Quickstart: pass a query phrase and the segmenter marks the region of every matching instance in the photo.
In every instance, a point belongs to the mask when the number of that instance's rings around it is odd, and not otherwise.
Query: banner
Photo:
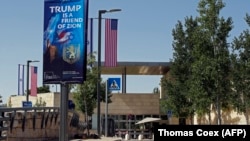
[[[45,0],[44,7],[44,24],[43,63],[43,84],[58,84],[62,82],[73,83],[81,83],[85,80],[86,74],[86,45],[87,47],[86,37],[87,31],[86,33],[88,14],[87,16],[88,11],[86,10],[88,5],[87,0]]]
[[[18,64],[18,95],[24,95],[24,65]]]
[[[87,54],[92,54],[93,52],[93,18],[89,18],[88,21],[88,27],[87,32],[88,30],[87,39]]]
[[[31,91],[30,96],[37,96],[37,67],[31,66]]]
[[[105,22],[105,61],[104,63],[105,67],[116,67],[117,65],[117,32],[118,20],[116,19],[106,19]]]

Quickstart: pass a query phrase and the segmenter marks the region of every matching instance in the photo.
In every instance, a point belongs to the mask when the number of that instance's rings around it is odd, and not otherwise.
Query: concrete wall
[[[237,111],[231,110],[223,110],[225,111],[221,111],[221,124],[224,125],[245,125],[247,124],[245,116],[241,113],[242,114],[235,112]],[[209,125],[209,124],[213,125],[217,125],[217,117],[218,117],[216,113],[218,113],[213,109],[212,108],[211,117],[211,121],[209,121],[209,117],[208,115],[201,117],[197,117],[199,116],[195,115],[193,120],[192,123],[190,119],[186,119],[186,124],[190,124],[193,123],[195,125]],[[175,117],[172,117],[169,122],[169,124],[179,124],[179,119]],[[250,113],[247,114],[250,115]]]
[[[34,112],[28,112],[25,114],[27,118],[24,118],[24,112],[17,112],[14,120],[12,128],[10,127],[11,123],[11,121],[7,124],[9,124],[9,130],[7,135],[8,137],[8,141],[42,141],[52,139],[59,139],[60,118],[60,114],[56,119],[56,116],[52,114],[45,113],[44,119],[43,116],[43,112],[37,112],[36,114],[35,123],[35,127],[33,127],[33,120]],[[77,127],[70,126],[70,122],[73,114],[69,112],[67,122],[68,120],[68,135],[69,139],[73,138],[75,134],[82,132],[78,130]],[[26,122],[23,124],[24,120]]]
[[[144,93],[140,94],[136,93],[129,93],[127,94],[115,94],[111,97],[112,103],[109,103],[108,108],[109,106],[109,114],[122,115],[130,114],[139,115],[144,115],[142,114],[149,115],[157,115],[160,113],[159,104],[159,100],[160,94]],[[41,99],[46,102],[46,107],[59,107],[60,105],[60,93],[45,93],[41,94],[37,94],[37,97],[31,96],[29,96],[29,100],[32,101],[33,106],[35,104],[37,100]],[[12,107],[22,107],[22,101],[26,101],[26,96],[13,96],[11,97],[10,98]],[[105,103],[101,102],[101,114],[105,114]],[[73,94],[69,94],[69,100],[73,100],[72,95]],[[95,108],[94,112],[97,113],[96,110]]]
[[[33,106],[34,106],[36,102],[40,100],[41,97],[42,101],[45,101],[46,103],[46,107],[59,107],[60,105],[60,93],[44,93],[40,94],[37,94],[37,96],[29,96],[29,101],[31,101]],[[11,105],[13,105],[10,107],[22,107],[22,101],[26,101],[26,96],[13,96],[9,97],[9,99],[11,101]],[[72,100],[72,94],[69,94],[69,100]]]
[[[231,110],[223,110],[225,111],[221,111],[221,116],[222,124],[231,125],[246,125],[246,120],[245,116],[241,113],[242,114],[235,112],[237,111]],[[195,116],[194,120],[194,124],[209,124],[209,116],[207,115],[203,117],[199,117]],[[216,113],[215,109],[213,109],[211,115],[211,124],[216,125],[217,123],[217,117],[218,117]],[[250,115],[250,113],[247,114]]]
[[[130,114],[137,115],[158,115],[160,114],[159,103],[159,94],[134,94],[130,93],[128,94],[113,94],[111,98],[112,101],[113,102],[108,104],[108,113],[111,115],[126,115]],[[101,105],[101,114],[105,114],[105,103],[102,102]],[[95,112],[96,114],[96,110],[95,108]]]
[[[121,94],[115,94],[111,97],[112,103],[108,103],[108,113],[111,115],[126,115],[130,114],[137,115],[156,115],[160,114],[160,95],[158,94],[146,93],[148,94],[142,93],[128,93],[124,94],[120,93]],[[246,120],[243,114],[240,114],[232,110],[227,110],[229,111],[223,111],[221,112],[222,118],[222,124],[246,124]],[[52,106],[59,107],[60,105],[60,93],[46,93],[44,94],[39,94],[35,97],[30,96],[29,99],[33,102],[31,103],[35,104],[37,99],[42,98],[46,103],[46,107],[54,107]],[[12,107],[22,107],[22,101],[26,101],[26,96],[13,96],[15,97],[10,97],[11,101]],[[201,118],[195,116],[193,121],[191,121],[195,124],[209,124],[209,120],[208,116],[205,116]],[[216,124],[217,122],[217,118],[216,113],[214,110],[211,114],[212,124]],[[171,124],[178,124],[179,122],[178,118],[172,117],[170,122],[169,120],[170,125]],[[101,114],[105,114],[105,103],[102,102],[100,112],[101,110]],[[186,121],[187,124],[191,124],[191,122],[188,118]],[[69,99],[73,100],[72,99],[72,94],[69,94]],[[97,113],[97,109],[95,109],[94,111],[95,115]],[[83,114],[79,117],[83,120]]]

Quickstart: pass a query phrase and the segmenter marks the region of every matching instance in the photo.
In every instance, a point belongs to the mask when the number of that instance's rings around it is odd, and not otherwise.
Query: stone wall
[[[10,120],[8,123],[9,126],[9,130],[7,135],[8,141],[43,141],[50,140],[54,139],[54,140],[58,139],[59,141],[60,117],[59,113],[45,112],[30,112],[28,111],[25,115],[25,112],[21,111],[23,112],[16,112],[16,114],[14,120]],[[76,134],[81,134],[82,131],[76,126],[72,126],[72,122],[74,118],[73,113],[69,111],[67,120],[68,122],[68,136],[71,140]],[[10,113],[10,117],[14,113]]]

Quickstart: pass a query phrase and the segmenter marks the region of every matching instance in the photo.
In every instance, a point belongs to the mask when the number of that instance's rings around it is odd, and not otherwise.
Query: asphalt
[[[123,141],[123,139],[122,138],[112,137],[102,137],[99,139],[74,139],[69,141]]]
[[[125,140],[124,138],[116,137],[102,137],[99,139],[74,139],[69,141],[140,141],[137,139],[131,139]],[[153,141],[153,139],[141,139],[141,141]]]
[[[137,139],[133,139],[125,140],[124,138],[112,137],[102,137],[99,139],[72,139],[68,141],[141,141],[139,140]],[[153,139],[142,139],[140,140],[142,141],[153,141]],[[58,139],[56,140],[49,140],[52,141],[58,141]]]
[[[99,139],[79,139],[69,140],[72,141],[126,141],[126,140],[121,138],[113,137],[103,137]],[[142,139],[142,141],[153,141],[153,139]],[[130,139],[128,140],[127,141],[140,141],[137,139]]]

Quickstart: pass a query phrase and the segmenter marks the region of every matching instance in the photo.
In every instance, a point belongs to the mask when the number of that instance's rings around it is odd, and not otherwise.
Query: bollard
[[[139,133],[138,140],[142,140],[142,135],[140,134]]]
[[[126,134],[125,136],[125,140],[129,140],[129,134]]]

